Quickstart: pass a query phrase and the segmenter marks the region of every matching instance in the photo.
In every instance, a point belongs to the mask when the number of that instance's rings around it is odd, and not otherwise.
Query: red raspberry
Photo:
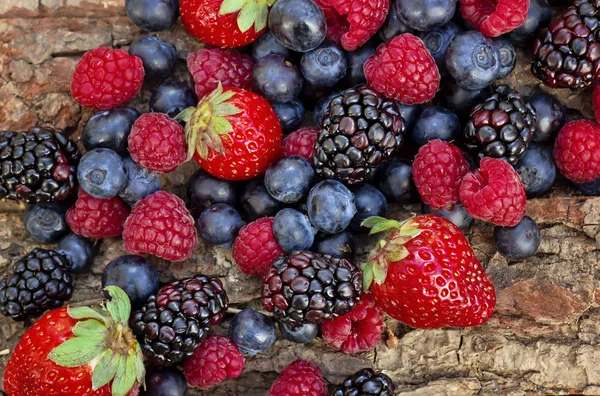
[[[463,17],[468,23],[487,36],[492,37],[496,37],[509,32],[524,24],[529,7],[529,0],[459,0],[461,4],[461,13]]]
[[[128,148],[131,155],[132,159],[142,167],[152,172],[165,173],[173,171],[186,160],[188,148],[184,129],[179,123],[165,114],[161,113],[147,113],[142,115],[135,121],[128,139]]]
[[[310,362],[299,359],[293,362],[284,369],[269,390],[267,396],[327,396],[328,392],[327,384],[322,375],[320,368]]]
[[[265,217],[257,220],[241,228],[233,246],[232,254],[233,258],[243,272],[248,275],[261,276],[265,274],[273,260],[279,256],[285,254],[275,239],[273,233],[274,217]]]
[[[93,197],[85,192],[83,189],[79,189],[78,198],[74,206],[67,211],[66,220],[71,230],[76,234],[88,238],[94,238],[99,239],[104,238],[121,236],[123,232],[123,226],[130,212],[130,209],[119,196],[108,199],[101,199]]]
[[[460,198],[466,210],[472,217],[501,226],[516,226],[524,215],[526,207],[526,193],[519,175],[510,164],[500,159],[485,157],[481,160],[479,169],[466,175],[463,179],[460,188]]]
[[[360,300],[353,310],[349,313],[332,320],[321,323],[322,336],[328,346],[335,350],[340,350],[348,354],[363,352],[373,349],[381,341],[383,332],[385,327],[383,321],[383,310],[377,306],[373,297],[371,294],[363,294]]]
[[[592,96],[592,102],[596,121],[600,123],[600,84],[599,84],[594,87],[594,88]]]
[[[189,385],[203,389],[208,389],[222,382],[228,378],[237,378],[241,373],[244,366],[244,358],[235,345],[229,338],[222,336],[209,336],[184,364],[184,375]]]
[[[159,191],[146,197],[135,205],[130,215],[125,222],[123,236],[126,250],[132,253],[151,254],[173,262],[183,261],[190,257],[197,244],[197,236],[193,219],[183,201],[178,197],[163,191]]]
[[[211,48],[206,48],[190,54],[187,59],[187,65],[195,83],[195,91],[199,99],[216,89],[219,81],[221,81],[223,88],[231,86],[248,90],[252,89],[252,73],[254,65],[253,59],[249,55],[243,54],[231,49]]]
[[[314,146],[319,132],[318,128],[305,127],[307,128],[302,128],[289,134],[283,141],[283,150],[284,156],[300,156],[306,159],[312,163],[312,159],[314,151]]]
[[[316,0],[316,3],[323,9],[327,22],[327,36],[329,40],[339,45],[348,51],[353,51],[367,42],[377,31],[383,24],[386,18],[389,8],[390,0]]]
[[[114,50],[104,47],[99,47],[84,54],[77,64],[71,83],[71,93],[74,100],[82,106],[99,110],[107,110],[126,103],[138,93],[142,86],[145,73],[141,59],[120,49]]]
[[[553,153],[556,164],[560,172],[568,179],[576,183],[590,182],[600,177],[600,125],[592,121],[582,120],[567,123],[560,131],[556,139]]]
[[[444,208],[446,205],[454,203],[459,200],[459,190],[462,179],[469,171],[469,165],[459,148],[447,142],[439,140],[433,140],[421,147],[413,162],[412,169],[414,181],[423,203],[429,205],[435,210]]]
[[[406,104],[418,104],[427,102],[433,99],[439,88],[440,80],[440,74],[434,59],[422,41],[417,37],[406,32],[380,45],[374,54],[369,57],[364,65],[365,76],[369,85],[378,92],[390,98],[399,100]]]

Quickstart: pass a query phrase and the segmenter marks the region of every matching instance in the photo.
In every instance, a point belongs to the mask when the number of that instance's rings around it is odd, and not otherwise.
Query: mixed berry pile
[[[5,368],[4,389],[9,395],[185,395],[188,384],[205,390],[243,373],[245,358],[268,351],[279,334],[293,343],[309,343],[320,336],[331,349],[349,354],[371,351],[382,341],[385,315],[417,329],[484,325],[494,313],[497,293],[464,234],[475,220],[493,224],[496,250],[510,262],[534,257],[542,239],[537,223],[526,214],[527,199],[549,193],[560,174],[585,195],[600,195],[600,125],[594,120],[566,121],[565,107],[548,92],[525,97],[516,88],[497,83],[514,71],[519,46],[533,52],[531,71],[546,87],[580,90],[600,81],[600,0],[577,0],[554,9],[542,0],[126,0],[126,13],[136,26],[151,33],[169,29],[179,18],[188,33],[206,45],[187,57],[188,81],[173,81],[180,55],[173,45],[150,34],[135,39],[127,50],[102,47],[87,52],[77,64],[70,87],[74,101],[96,111],[83,129],[84,154],[60,131],[40,126],[25,132],[0,131],[0,197],[29,203],[23,219],[26,231],[41,243],[57,244],[56,250],[36,249],[15,262],[12,273],[0,280],[0,314],[33,324],[22,337]],[[262,279],[262,310],[231,308],[222,280],[199,273],[163,284],[148,256],[179,263],[191,258],[200,241],[228,250],[242,273]],[[393,395],[396,386],[386,374],[363,368],[339,384],[329,384],[314,363],[297,359],[283,370],[268,392],[268,396]],[[106,301],[95,307],[65,307],[77,285],[77,274],[91,269],[96,239],[121,237],[128,254],[107,263],[102,278]],[[170,173],[189,160],[200,166],[188,182],[185,197],[162,189],[159,174]],[[126,106],[147,81],[159,82],[145,114]],[[402,221],[386,218],[389,204],[422,204],[422,213]],[[233,313],[226,337],[212,330]],[[593,91],[593,105],[600,122],[600,83]]]

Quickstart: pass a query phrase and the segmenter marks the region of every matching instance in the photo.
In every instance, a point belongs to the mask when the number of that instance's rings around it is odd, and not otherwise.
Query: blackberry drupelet
[[[297,328],[307,323],[313,323],[318,324],[349,312],[353,309],[359,299],[362,292],[362,271],[348,260],[342,259],[336,259],[330,256],[306,251],[295,251],[286,256],[281,256],[275,259],[263,278],[262,303],[266,310],[273,313],[279,321],[293,329]]]
[[[399,102],[386,98],[365,86],[355,88],[350,88],[332,99],[323,117],[322,128],[315,145],[313,161],[317,174],[323,177],[337,179],[348,184],[355,184],[363,182],[382,163],[394,157],[404,142],[404,120],[400,113]]]
[[[13,273],[4,277],[0,282],[0,313],[17,321],[21,321],[41,315],[44,311],[54,309],[62,306],[64,302],[71,299],[73,291],[73,278],[68,269],[70,265],[66,257],[53,250],[37,248],[13,264]]]
[[[503,159],[513,165],[523,156],[528,145],[532,141],[535,130],[536,120],[536,112],[532,105],[523,98],[521,94],[506,85],[500,85],[495,88],[490,96],[483,102],[473,108],[464,131],[464,146],[467,151],[475,155],[480,159],[486,156]]]
[[[533,61],[531,68],[533,74],[551,88],[569,88],[577,90],[587,87],[600,78],[600,25],[599,14],[600,0],[575,0],[573,6],[569,7],[559,18],[553,19],[548,27],[541,30],[533,46]]]
[[[7,198],[13,200],[23,200],[29,203],[45,203],[66,199],[75,188],[76,178],[76,166],[80,158],[80,154],[74,142],[58,131],[36,127],[22,133],[7,131],[0,131],[0,198]]]
[[[343,383],[336,388],[332,394],[332,396],[368,396],[372,395],[385,396],[391,396],[394,394],[395,386],[390,378],[385,374],[376,372],[369,368],[365,368],[346,378]]]
[[[130,325],[142,345],[142,350],[147,358],[157,364],[166,366],[176,364],[188,357],[198,348],[207,335],[210,325],[216,325],[221,322],[224,314],[228,307],[228,298],[220,280],[200,274],[196,274],[192,277],[172,282],[162,287],[156,295],[152,295],[141,309],[133,314],[130,320]]]

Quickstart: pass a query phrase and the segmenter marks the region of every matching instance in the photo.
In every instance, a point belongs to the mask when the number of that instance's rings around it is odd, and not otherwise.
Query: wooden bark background
[[[279,371],[297,357],[307,359],[322,367],[326,379],[333,385],[358,369],[368,366],[383,370],[396,381],[400,395],[500,395],[600,393],[600,199],[580,196],[562,180],[554,191],[546,197],[528,201],[528,212],[542,227],[543,241],[536,257],[521,263],[509,263],[494,251],[491,226],[476,222],[467,235],[496,287],[498,299],[496,313],[486,325],[471,329],[412,330],[387,318],[385,340],[372,352],[351,356],[328,349],[320,339],[306,346],[294,344],[281,339],[266,353],[246,360],[245,371],[239,379],[228,381],[207,393],[190,390],[189,395],[264,395]],[[48,124],[63,129],[80,144],[81,130],[93,112],[82,108],[70,98],[69,84],[76,62],[83,53],[99,46],[127,47],[133,39],[143,33],[129,22],[124,12],[124,0],[1,0],[0,5],[0,129],[25,130],[31,126]],[[259,280],[246,277],[238,271],[228,251],[200,244],[191,260],[176,264],[156,260],[163,282],[199,271],[222,277],[235,307],[258,306]],[[8,272],[12,262],[39,244],[25,234],[21,221],[24,205],[0,202],[0,275]],[[100,277],[104,266],[113,258],[125,253],[121,239],[110,239],[100,242],[92,273],[78,275],[74,301],[94,300],[101,296]],[[184,61],[188,53],[201,47],[201,43],[191,38],[178,26],[157,35],[176,45],[181,61],[176,79],[187,80]],[[542,89],[528,70],[528,54],[519,52],[519,65],[506,82],[528,95]],[[571,118],[592,117],[590,91],[577,94],[566,91],[555,91],[557,95],[570,110]],[[0,317],[0,350],[12,350],[25,329],[23,324]],[[195,169],[195,165],[187,164],[163,179],[163,187],[181,194],[186,180]],[[147,101],[156,85],[146,84],[142,92],[131,104],[142,111],[147,111]],[[393,207],[393,217],[404,218],[420,209],[413,207]],[[0,356],[0,377],[9,358]],[[219,331],[226,332],[226,324]]]

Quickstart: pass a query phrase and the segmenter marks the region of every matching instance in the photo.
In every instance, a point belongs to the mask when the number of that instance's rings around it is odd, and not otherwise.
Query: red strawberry
[[[143,384],[145,372],[141,349],[135,337],[128,326],[130,303],[126,294],[121,289],[110,285],[107,289],[111,297],[111,301],[105,303],[105,308],[93,309],[89,307],[65,308],[56,309],[46,314],[27,330],[17,345],[6,367],[4,378],[4,389],[9,396],[132,396],[137,395],[140,384]]]
[[[371,234],[387,231],[387,237],[380,241],[370,255],[368,263],[363,265],[365,289],[369,286],[377,304],[390,316],[412,327],[419,328],[437,328],[445,326],[465,327],[483,324],[491,317],[496,303],[496,297],[494,288],[464,235],[455,225],[443,218],[435,215],[420,215],[403,222],[376,217],[371,217],[363,222],[363,226],[371,228]]]
[[[233,87],[223,88],[219,82],[217,89],[202,99],[196,108],[192,107],[183,111],[177,118],[185,121],[188,146],[188,158],[193,156],[200,166],[213,176],[228,180],[249,180],[265,172],[271,163],[282,157],[282,129],[276,113],[266,99],[252,92]]]

